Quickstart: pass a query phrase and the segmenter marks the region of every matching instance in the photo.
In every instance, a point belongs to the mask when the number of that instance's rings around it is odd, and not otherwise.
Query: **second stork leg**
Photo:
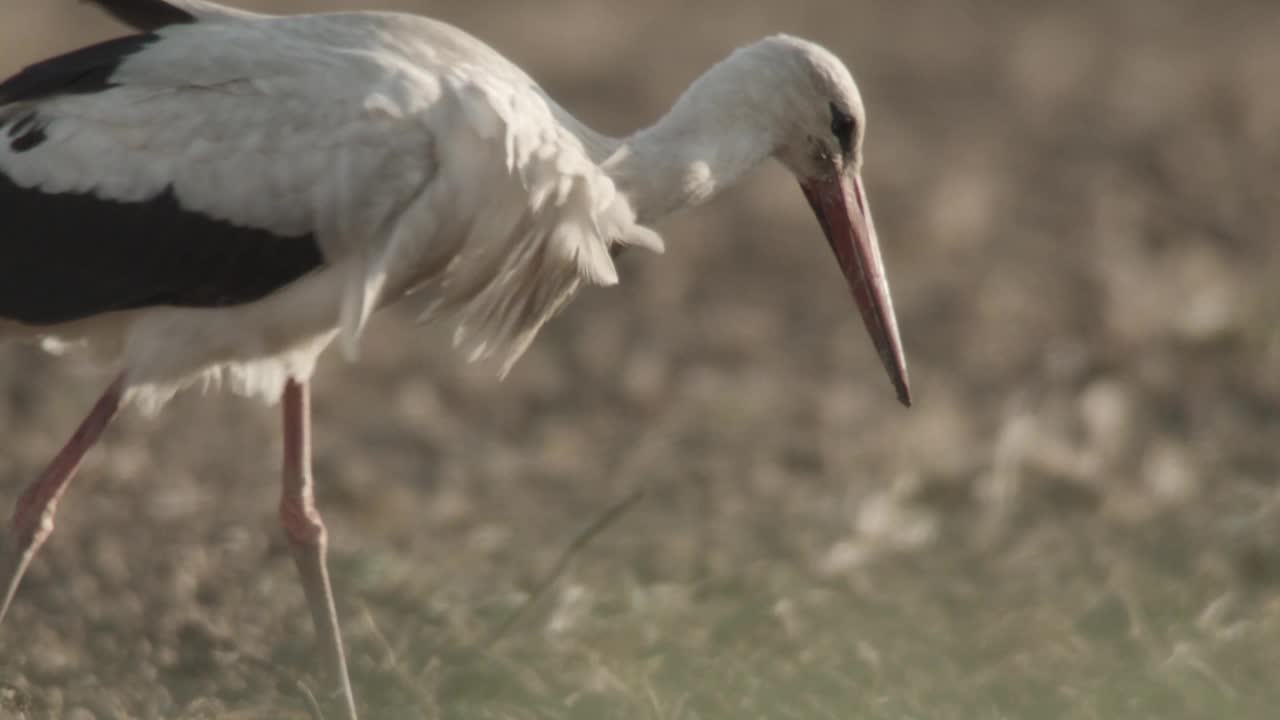
[[[280,517],[295,562],[299,571],[319,641],[340,686],[349,720],[356,720],[357,715],[344,652],[336,609],[326,564],[327,544],[327,531],[314,502],[314,485],[311,462],[309,385],[290,380],[286,386],[283,401],[284,465]]]
[[[53,531],[55,513],[57,504],[88,450],[92,448],[119,410],[123,399],[124,381],[123,376],[112,383],[83,421],[71,438],[41,475],[26,489],[17,502],[10,532],[10,545],[0,560],[0,623],[6,614],[24,574],[34,556]]]

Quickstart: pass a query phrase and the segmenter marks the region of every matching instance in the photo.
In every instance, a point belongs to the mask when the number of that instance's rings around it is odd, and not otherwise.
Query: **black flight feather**
[[[119,21],[143,32],[150,32],[170,25],[194,23],[197,19],[191,13],[161,0],[84,0],[98,7]]]

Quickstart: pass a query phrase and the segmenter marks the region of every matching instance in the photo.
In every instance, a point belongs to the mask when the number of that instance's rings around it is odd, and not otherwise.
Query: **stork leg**
[[[4,619],[19,584],[32,559],[53,531],[57,504],[88,450],[92,448],[119,410],[123,396],[124,380],[122,375],[112,383],[100,398],[73,435],[39,477],[22,494],[16,504],[10,531],[9,546],[1,560],[0,581],[4,593],[0,608],[0,623]]]
[[[344,652],[336,609],[326,564],[327,534],[325,526],[314,502],[314,484],[311,465],[310,418],[310,400],[309,385],[290,380],[286,386],[283,401],[284,461],[280,518],[294,559],[301,576],[305,594],[322,647],[339,682],[349,720],[356,720],[357,715]]]

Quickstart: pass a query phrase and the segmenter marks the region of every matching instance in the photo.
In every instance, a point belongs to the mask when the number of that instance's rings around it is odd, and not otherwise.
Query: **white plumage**
[[[235,17],[159,30],[159,40],[122,62],[110,80],[119,86],[89,95],[63,95],[38,102],[48,141],[22,154],[0,144],[0,168],[20,185],[51,193],[90,192],[102,200],[144,201],[171,187],[182,207],[222,220],[287,236],[315,233],[328,266],[281,293],[238,308],[150,308],[128,311],[125,318],[27,330],[66,342],[86,338],[127,374],[130,391],[151,410],[192,380],[230,379],[233,390],[276,401],[289,375],[304,381],[335,331],[352,357],[370,312],[412,289],[422,293],[428,317],[451,313],[471,360],[496,356],[507,371],[540,327],[581,282],[609,286],[619,279],[609,253],[614,242],[662,250],[660,237],[635,222],[635,212],[532,80],[483,46],[442,23],[403,14],[354,13],[290,18]]]
[[[317,358],[336,338],[353,358],[371,312],[407,297],[421,304],[423,320],[447,318],[456,323],[455,342],[471,360],[493,359],[505,374],[551,315],[583,284],[612,285],[620,280],[612,257],[626,245],[662,252],[662,239],[646,225],[677,209],[700,204],[772,156],[795,174],[820,223],[901,402],[910,401],[902,347],[861,175],[865,114],[852,76],[833,54],[807,41],[777,35],[741,49],[699,78],[660,122],[625,139],[606,138],[578,123],[521,70],[468,34],[437,21],[393,13],[349,13],[281,18],[257,15],[198,0],[92,0],[142,33],[53,58],[0,83],[0,338],[37,338],[50,349],[86,344],[118,376],[64,449],[20,498],[1,575],[0,621],[29,563],[51,531],[55,506],[80,461],[121,406],[132,401],[152,411],[189,384],[219,385],[284,406],[284,474],[280,516],[349,719],[356,715],[325,564],[325,528],[312,501],[308,386]]]

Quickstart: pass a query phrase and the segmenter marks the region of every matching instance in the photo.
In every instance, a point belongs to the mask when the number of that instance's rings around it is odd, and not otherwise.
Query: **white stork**
[[[82,458],[120,408],[132,401],[152,411],[184,386],[218,384],[283,406],[284,476],[280,513],[315,623],[350,719],[356,715],[325,563],[326,531],[313,502],[309,439],[309,382],[317,357],[336,339],[351,357],[372,311],[411,296],[421,299],[425,318],[451,318],[470,359],[494,358],[505,374],[547,319],[582,286],[618,283],[613,257],[627,245],[662,251],[662,240],[646,226],[679,209],[700,204],[772,156],[794,172],[822,227],[901,402],[910,404],[906,368],[876,236],[860,175],[866,115],[850,71],[831,53],[810,42],[779,35],[742,48],[704,74],[657,124],[622,140],[601,136],[574,119],[521,70],[475,38],[444,23],[405,14],[361,12],[283,17],[259,15],[198,0],[91,0],[139,32],[34,64],[0,84],[0,338],[36,339],[51,345],[85,344],[114,368],[114,380],[67,444],[17,502],[7,554],[0,566],[1,620],[32,557],[52,531],[55,506]]]

